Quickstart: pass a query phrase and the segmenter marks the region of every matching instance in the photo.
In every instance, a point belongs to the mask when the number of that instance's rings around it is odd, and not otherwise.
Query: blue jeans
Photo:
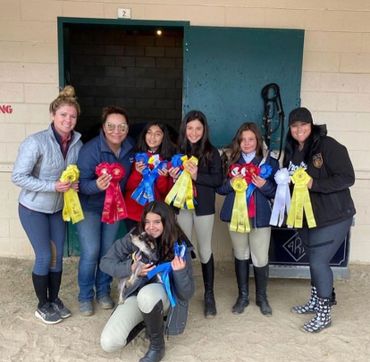
[[[66,225],[62,218],[62,212],[60,211],[52,214],[48,214],[31,210],[19,204],[18,210],[21,223],[32,245],[35,255],[35,263],[33,269],[33,273],[39,275],[48,275],[50,271],[53,272],[62,272],[63,251],[66,229]]]
[[[101,259],[107,252],[116,239],[117,234],[119,227],[119,222],[112,224],[101,223],[101,213],[89,211],[84,211],[84,220],[76,224],[80,245],[80,257],[78,273],[78,282],[80,290],[78,298],[80,302],[85,301],[92,301],[96,291],[96,298],[99,299],[110,294],[110,285],[113,278],[100,270],[99,265]]]

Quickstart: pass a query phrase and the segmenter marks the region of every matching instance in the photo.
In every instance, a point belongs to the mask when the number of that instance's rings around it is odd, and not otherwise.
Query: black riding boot
[[[260,310],[263,315],[272,315],[272,310],[267,299],[267,295],[266,292],[269,273],[269,264],[263,267],[254,267],[254,272],[256,288],[256,305],[260,307]]]
[[[161,361],[164,356],[165,352],[164,328],[163,311],[163,304],[161,299],[154,307],[150,313],[142,313],[147,334],[148,334],[150,341],[149,349],[148,350],[144,357],[139,360],[139,362],[157,362]]]
[[[249,279],[249,260],[240,260],[236,258],[234,259],[235,265],[235,271],[237,280],[238,288],[238,296],[236,302],[232,308],[232,313],[239,314],[243,313],[245,308],[249,305],[249,293],[248,289]]]
[[[212,254],[209,260],[206,264],[201,263],[204,286],[204,314],[206,318],[215,316],[217,313],[215,300],[214,295],[214,260]]]

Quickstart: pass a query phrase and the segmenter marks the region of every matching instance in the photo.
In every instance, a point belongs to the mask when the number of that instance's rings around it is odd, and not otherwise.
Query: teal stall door
[[[300,93],[304,36],[304,30],[209,27],[185,26],[184,61],[183,108],[184,113],[192,109],[198,109],[204,112],[209,120],[211,137],[212,142],[219,147],[229,144],[238,127],[245,121],[253,121],[261,124],[263,114],[263,104],[261,96],[261,90],[267,83],[275,83],[279,84],[284,109],[286,114],[300,104]],[[278,131],[273,136],[273,148],[280,141]]]

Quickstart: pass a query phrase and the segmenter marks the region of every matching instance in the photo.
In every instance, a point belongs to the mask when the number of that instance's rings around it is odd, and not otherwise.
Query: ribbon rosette
[[[155,182],[159,175],[158,170],[162,169],[166,164],[166,162],[160,160],[157,154],[150,157],[145,153],[139,153],[135,155],[135,162],[141,162],[146,165],[142,172],[142,179],[139,185],[134,191],[131,196],[136,202],[143,206],[149,202],[154,201],[155,197],[154,190],[154,186]]]
[[[189,159],[186,155],[177,154],[172,157],[171,161],[172,167],[180,167],[182,170],[180,175],[175,183],[165,198],[165,202],[170,205],[173,203],[173,206],[178,207],[176,208],[194,209],[194,193],[192,179],[190,173],[186,169],[186,163],[191,162],[197,165],[198,163],[198,159],[192,155]]]
[[[71,188],[64,193],[64,204],[62,214],[64,221],[70,221],[74,224],[84,219],[83,213],[77,192]],[[79,177],[79,170],[75,164],[70,164],[63,172],[60,178],[62,182],[68,181],[71,183],[78,181]]]
[[[155,275],[159,274],[164,286],[167,295],[169,300],[172,307],[176,307],[176,299],[172,291],[171,286],[170,279],[170,275],[173,270],[170,262],[166,262],[159,265],[147,273],[147,277],[149,280],[155,276]],[[174,245],[174,255],[179,257],[183,259],[185,255],[187,247],[185,243],[183,242],[180,244],[176,241]]]
[[[246,197],[246,192],[248,184],[244,178],[240,177],[236,177],[231,180],[231,186],[235,192],[235,196],[230,224],[230,230],[235,232],[246,233],[250,231],[248,212]]]
[[[286,167],[277,171],[274,177],[276,182],[277,186],[272,212],[270,220],[270,224],[274,226],[281,226],[284,220],[285,210],[288,212],[290,207],[290,194],[289,185],[290,179],[289,172]]]
[[[247,182],[248,186],[246,194],[248,207],[248,213],[249,217],[255,217],[256,211],[255,202],[253,193],[256,188],[256,184],[253,184],[252,179],[253,175],[257,175],[264,179],[268,178],[272,172],[272,167],[268,164],[263,164],[259,167],[251,163],[248,163],[244,165],[245,170],[246,168],[245,178]]]
[[[125,169],[121,164],[117,163],[108,163],[104,162],[96,166],[96,174],[98,177],[104,174],[108,174],[112,176],[109,186],[106,191],[103,209],[101,221],[109,224],[113,224],[117,221],[127,218],[128,215],[120,187],[120,182],[123,178],[125,174]]]
[[[291,204],[287,220],[287,226],[292,227],[301,228],[303,224],[303,214],[305,213],[307,221],[308,227],[311,228],[316,227],[316,224],[313,212],[309,194],[307,184],[311,178],[304,169],[300,167],[294,173],[291,177],[291,179],[294,184],[293,194],[292,197]]]

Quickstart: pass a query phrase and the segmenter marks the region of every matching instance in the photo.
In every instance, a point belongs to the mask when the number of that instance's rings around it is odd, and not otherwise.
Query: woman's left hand
[[[73,182],[70,186],[70,188],[77,192],[79,191],[79,182],[77,181],[75,182]]]
[[[182,258],[178,256],[175,256],[171,263],[172,269],[176,271],[176,270],[180,270],[184,269],[186,265],[186,261]]]
[[[260,188],[264,186],[266,182],[266,180],[255,174],[253,174],[252,177],[252,182],[256,187]]]

